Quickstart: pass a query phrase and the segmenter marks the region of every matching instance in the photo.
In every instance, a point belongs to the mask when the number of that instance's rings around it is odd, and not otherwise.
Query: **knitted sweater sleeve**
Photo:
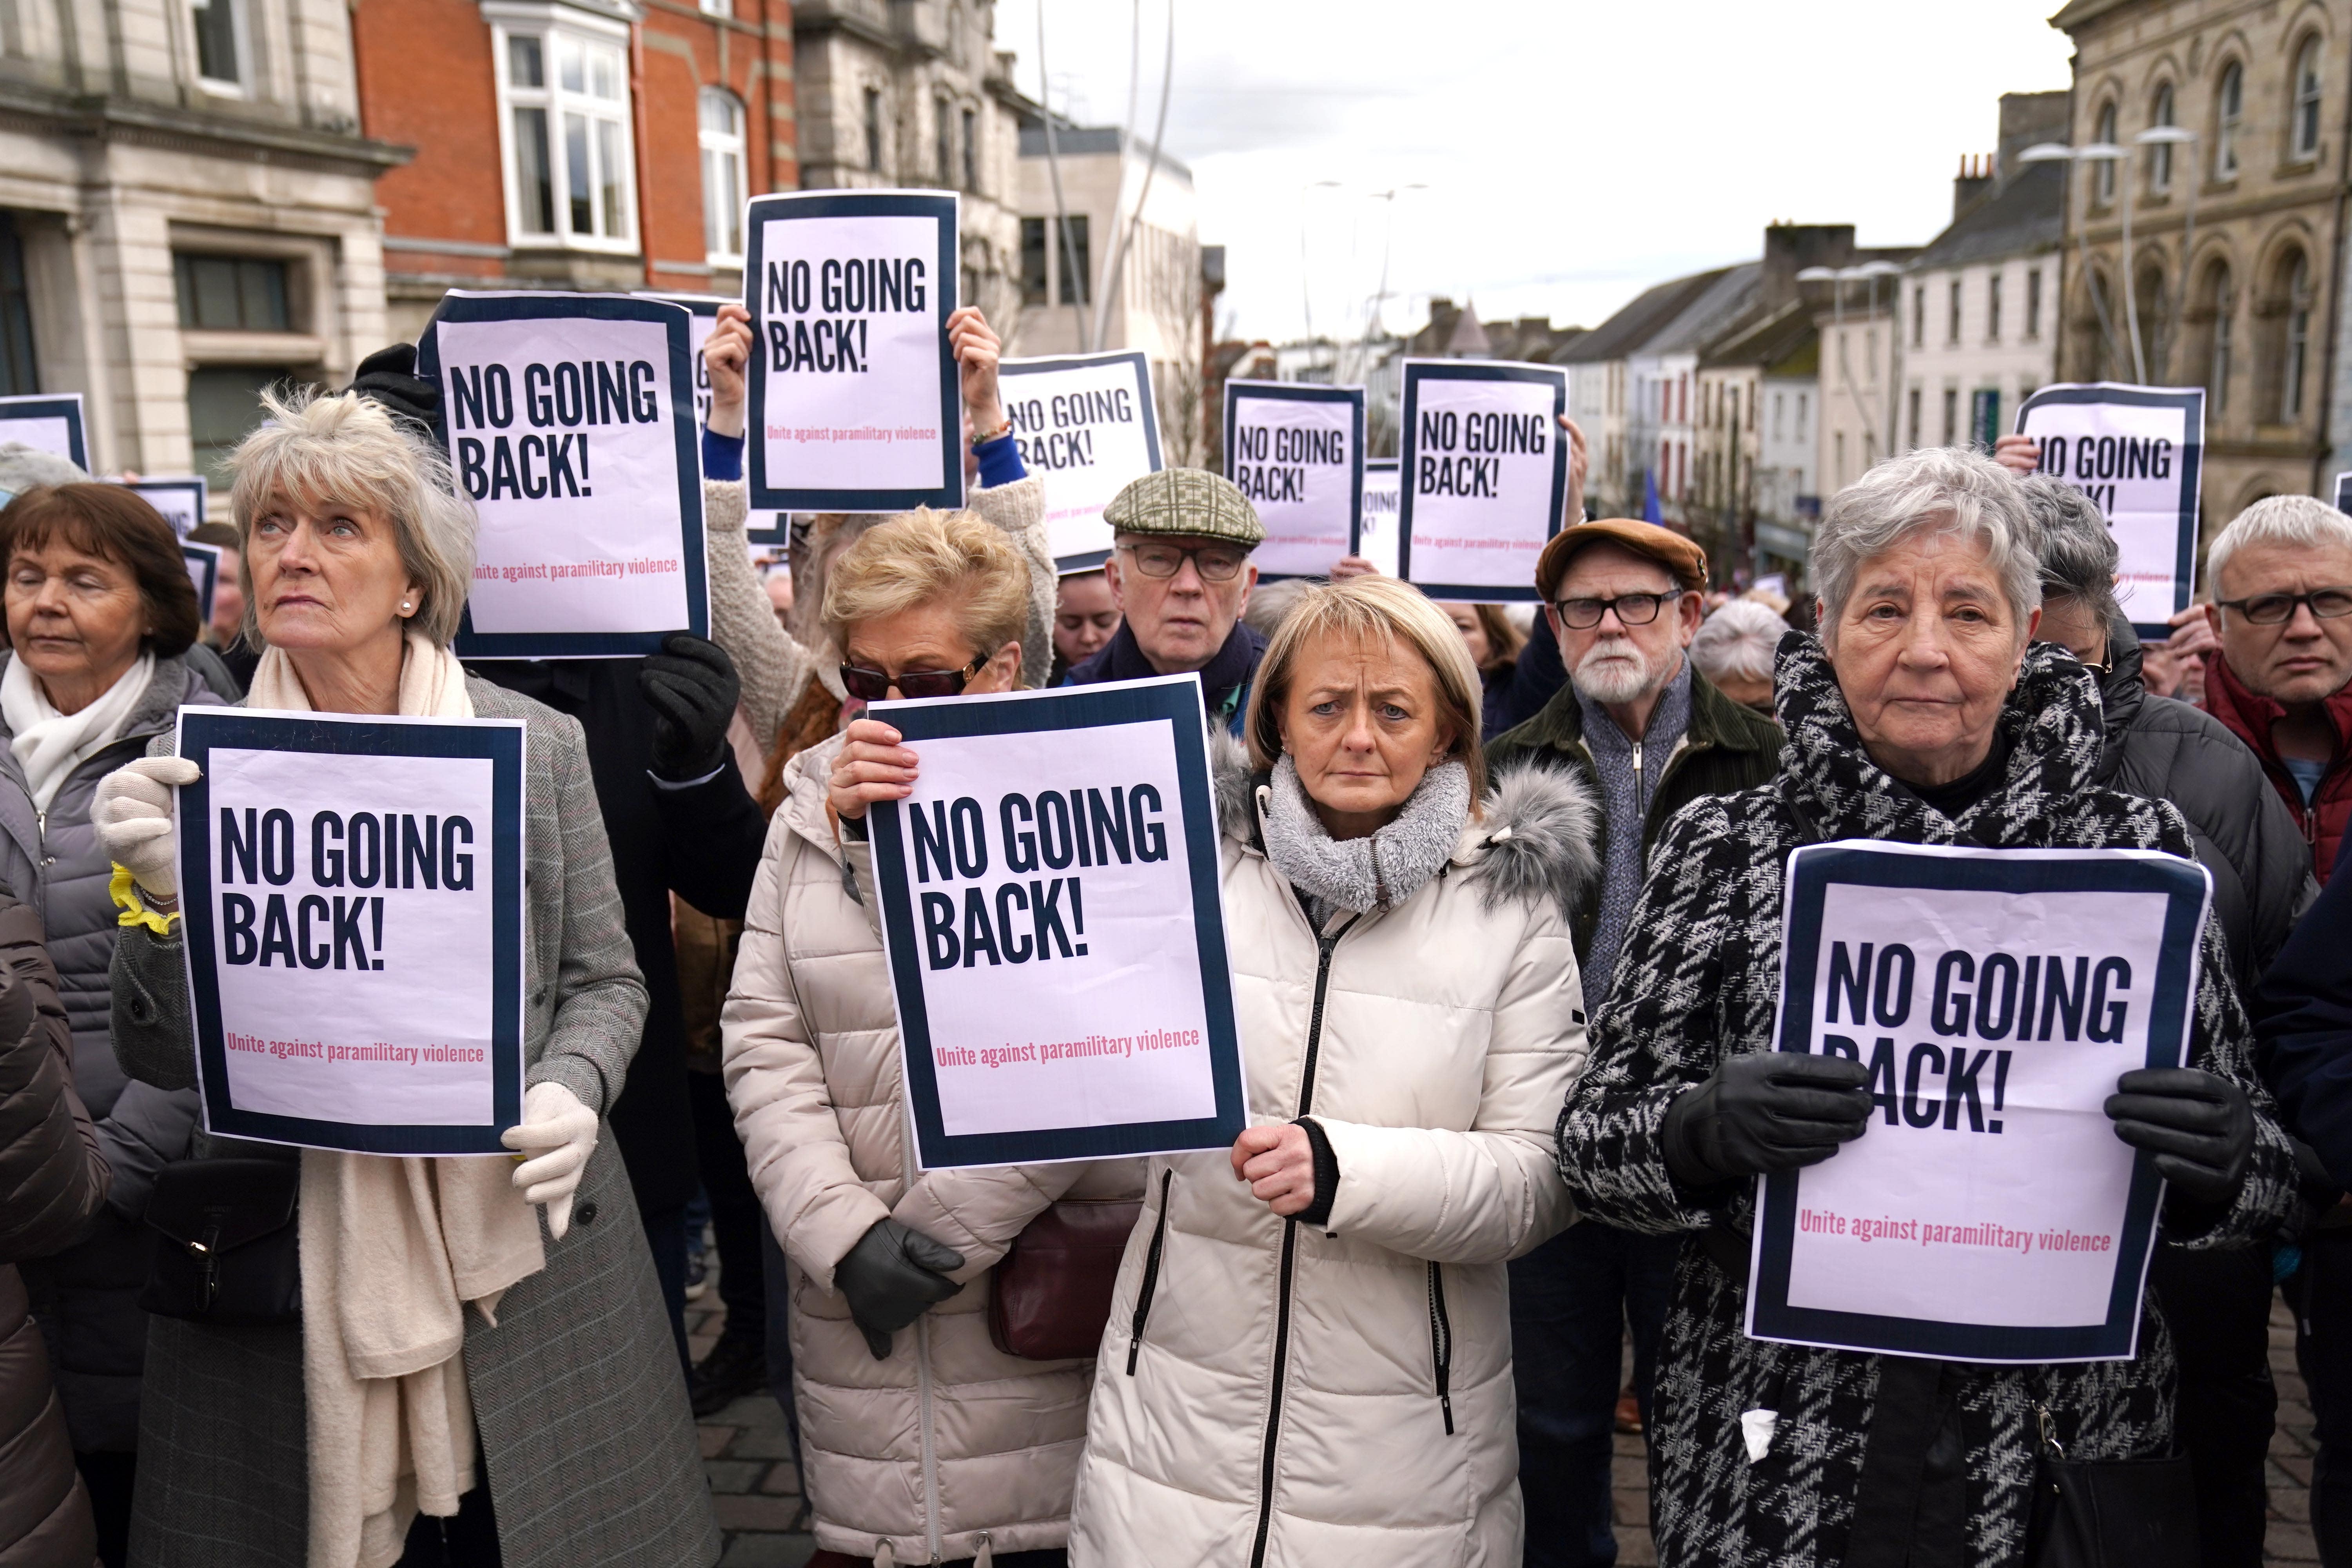
[[[785,633],[751,563],[746,531],[748,512],[747,489],[742,480],[704,480],[704,513],[712,637],[732,658],[741,681],[740,707],[763,753],[773,746],[781,725],[799,700],[815,668],[817,656]]]

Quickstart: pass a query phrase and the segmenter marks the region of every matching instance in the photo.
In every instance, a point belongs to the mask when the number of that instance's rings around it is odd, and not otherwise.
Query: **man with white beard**
[[[1703,620],[1707,560],[1693,542],[1648,522],[1604,519],[1563,530],[1540,555],[1535,578],[1570,679],[1537,715],[1488,744],[1492,771],[1542,765],[1578,771],[1603,804],[1606,824],[1603,876],[1570,916],[1589,1018],[1605,996],[1656,835],[1684,805],[1705,795],[1738,792],[1766,782],[1777,772],[1780,731],[1770,720],[1730,700],[1694,668],[1685,652]],[[1640,1425],[1647,1424],[1649,1392],[1681,1237],[1640,1236],[1583,1221],[1511,1265],[1510,1281],[1527,1568],[1605,1568],[1615,1562],[1609,1469],[1619,1405],[1621,1345],[1629,1321],[1634,1343],[1634,1392]]]

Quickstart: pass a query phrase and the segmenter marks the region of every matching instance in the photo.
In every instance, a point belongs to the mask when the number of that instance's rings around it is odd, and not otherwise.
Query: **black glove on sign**
[[[640,689],[655,716],[651,767],[659,777],[675,783],[700,779],[721,766],[726,757],[727,732],[740,698],[740,681],[727,653],[715,643],[677,632],[664,639],[663,652],[646,657],[637,675]]]
[[[1863,1135],[1873,1109],[1867,1067],[1844,1058],[1764,1050],[1725,1060],[1705,1081],[1674,1100],[1660,1128],[1664,1156],[1670,1173],[1686,1187],[1706,1187],[1745,1177],[1795,1169],[1826,1161],[1842,1144]]]

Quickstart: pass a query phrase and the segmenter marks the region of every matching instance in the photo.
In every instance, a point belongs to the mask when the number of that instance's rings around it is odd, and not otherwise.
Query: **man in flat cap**
[[[1563,529],[1540,555],[1535,578],[1570,680],[1536,716],[1488,743],[1490,769],[1546,765],[1577,772],[1605,808],[1603,874],[1570,916],[1588,1019],[1608,994],[1617,957],[1657,833],[1690,800],[1765,784],[1777,772],[1780,733],[1774,721],[1729,700],[1690,663],[1686,651],[1703,619],[1707,559],[1691,541],[1652,523],[1605,519]],[[1638,1236],[1585,1220],[1509,1266],[1522,1490],[1527,1510],[1528,1568],[1612,1563],[1611,1463],[1624,1325],[1630,1321],[1635,1347],[1634,1390],[1643,1422],[1681,1238]]]
[[[1104,519],[1114,529],[1114,548],[1103,570],[1123,623],[1108,646],[1070,669],[1066,684],[1079,685],[1198,671],[1212,720],[1240,734],[1254,675],[1266,639],[1240,618],[1258,575],[1249,555],[1265,538],[1264,526],[1240,489],[1226,479],[1197,468],[1171,468],[1139,478],[1124,487],[1105,510]]]

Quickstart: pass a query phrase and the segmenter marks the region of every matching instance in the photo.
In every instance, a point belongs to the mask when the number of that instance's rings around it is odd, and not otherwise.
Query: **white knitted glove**
[[[160,756],[136,760],[100,781],[90,813],[100,842],[112,861],[129,870],[141,888],[158,897],[176,897],[176,837],[173,818],[173,787],[193,784],[202,776],[199,766],[183,758]]]
[[[544,1081],[526,1090],[521,1124],[502,1133],[501,1142],[523,1156],[512,1178],[528,1203],[545,1205],[549,1228],[553,1239],[561,1240],[568,1231],[573,1200],[588,1160],[598,1141],[598,1119],[566,1085]]]

